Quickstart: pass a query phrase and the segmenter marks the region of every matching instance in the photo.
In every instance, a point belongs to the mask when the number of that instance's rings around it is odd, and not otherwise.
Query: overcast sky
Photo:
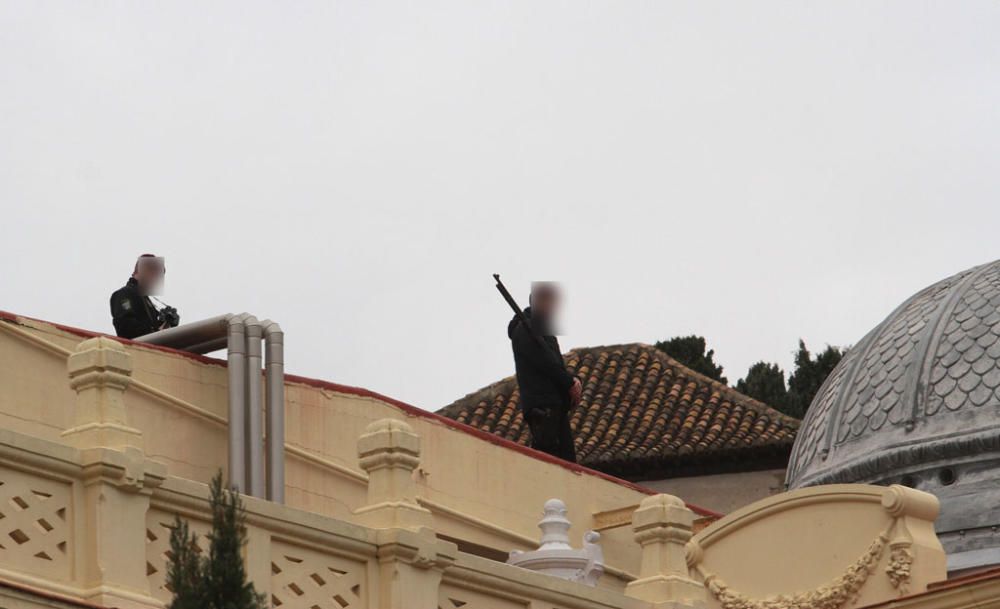
[[[245,310],[280,322],[286,330],[287,371],[369,388],[432,410],[513,372],[505,325],[512,314],[494,289],[490,275],[498,271],[524,305],[530,279],[559,279],[569,291],[565,348],[662,339],[691,332],[706,336],[732,383],[760,358],[789,368],[799,336],[814,348],[854,343],[906,297],[929,283],[1000,255],[1000,2],[628,2],[483,2],[0,2],[0,309],[111,333],[108,295],[125,282],[139,252],[167,256],[167,300],[188,321]]]

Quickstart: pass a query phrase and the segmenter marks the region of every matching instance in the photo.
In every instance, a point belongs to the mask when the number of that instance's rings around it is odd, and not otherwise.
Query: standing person
[[[531,431],[532,447],[567,461],[576,462],[575,448],[569,421],[569,411],[580,402],[582,391],[581,383],[567,370],[552,326],[560,305],[560,296],[555,284],[548,282],[534,282],[528,306],[524,311],[528,326],[515,315],[508,327],[508,335],[511,340],[520,395],[520,410]]]
[[[124,286],[113,293],[110,299],[110,307],[116,332],[119,337],[132,339],[176,325],[177,319],[162,321],[159,313],[148,296],[157,294],[162,286],[165,270],[164,259],[150,254],[143,254],[136,262],[132,275]]]

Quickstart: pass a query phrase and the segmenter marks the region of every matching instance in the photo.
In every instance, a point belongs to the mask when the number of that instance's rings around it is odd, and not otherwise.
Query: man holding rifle
[[[570,410],[579,403],[582,392],[581,383],[566,369],[553,326],[560,303],[558,287],[550,282],[533,282],[528,308],[521,311],[495,274],[498,289],[515,311],[515,315],[508,325],[508,335],[511,340],[520,395],[520,410],[531,431],[532,448],[571,462],[577,462],[569,419]]]

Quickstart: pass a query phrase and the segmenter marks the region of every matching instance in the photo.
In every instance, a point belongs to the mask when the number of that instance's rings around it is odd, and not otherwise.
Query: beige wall
[[[656,491],[681,497],[693,504],[725,514],[733,511],[757,501],[784,491],[785,469],[773,469],[760,471],[677,478],[663,480],[643,481],[641,485]]]
[[[29,588],[25,588],[8,585],[1,585],[0,590],[0,608],[5,609],[96,609],[90,605],[71,600],[65,600],[45,594],[39,591],[33,591]]]
[[[567,503],[574,526],[570,537],[577,546],[587,530],[594,527],[593,514],[637,505],[648,494],[629,486],[539,460],[507,446],[484,440],[430,416],[417,416],[381,399],[350,393],[344,388],[312,386],[304,382],[288,381],[286,389],[286,439],[291,448],[287,458],[286,489],[287,505],[350,521],[366,499],[365,475],[358,466],[356,440],[370,422],[386,417],[406,419],[421,437],[423,458],[416,480],[421,498],[434,515],[434,527],[442,534],[499,550],[532,549],[537,543],[541,507],[548,498],[559,497]],[[130,424],[142,430],[146,455],[166,465],[170,475],[206,483],[226,461],[226,369],[222,365],[130,343],[134,383],[124,395]],[[59,442],[61,432],[72,425],[74,396],[67,383],[66,353],[85,338],[47,324],[23,319],[0,321],[0,427]],[[603,546],[612,577],[604,577],[604,585],[621,588],[639,564],[629,530],[620,527],[603,533]]]

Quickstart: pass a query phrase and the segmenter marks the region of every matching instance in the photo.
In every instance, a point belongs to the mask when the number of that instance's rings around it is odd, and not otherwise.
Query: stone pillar
[[[131,380],[132,365],[130,356],[121,344],[107,337],[98,337],[81,342],[68,360],[70,385],[77,393],[75,420],[74,426],[61,434],[65,442],[80,449],[100,447],[122,449],[129,447],[142,449],[142,435],[140,431],[127,425],[123,395]]]
[[[679,498],[659,493],[643,500],[633,516],[632,521],[635,541],[641,545],[641,566],[638,579],[628,584],[625,591],[627,596],[649,602],[658,608],[696,608],[705,606],[707,598],[705,586],[692,578],[687,565],[685,545],[692,536],[694,515]]]
[[[61,434],[65,442],[79,449],[82,469],[82,500],[76,513],[74,555],[76,578],[85,599],[98,605],[126,609],[142,609],[163,606],[151,595],[146,572],[146,516],[152,489],[160,485],[167,475],[165,466],[148,460],[142,451],[142,432],[127,425],[124,393],[131,380],[132,358],[121,344],[109,338],[99,337],[81,342],[68,359],[69,384],[77,393],[74,426]]]
[[[369,475],[367,504],[355,512],[360,523],[375,529],[402,528],[418,530],[432,525],[431,513],[416,502],[416,485],[413,478],[413,473],[420,463],[420,438],[407,423],[394,419],[382,419],[369,425],[359,439],[358,448],[360,465]]]
[[[394,419],[382,419],[369,425],[359,439],[358,446],[360,465],[369,475],[367,505],[355,511],[359,522],[377,530],[379,581],[377,606],[386,609],[439,609],[439,587],[444,571],[458,556],[455,544],[437,539],[432,527],[432,514],[416,502],[417,490],[412,474],[420,462],[420,438],[406,422]]]
[[[160,485],[166,477],[166,468],[161,464],[147,460],[141,451],[131,448],[124,451],[96,448],[83,451],[83,499],[80,513],[82,538],[75,548],[80,584],[85,599],[100,606],[128,609],[144,609],[163,605],[151,595],[146,570],[146,518],[153,489]]]
[[[430,529],[415,531],[397,528],[379,530],[377,534],[379,575],[378,582],[379,597],[377,606],[383,609],[440,609],[439,591],[443,573],[457,558],[457,546],[453,543],[437,539]]]

